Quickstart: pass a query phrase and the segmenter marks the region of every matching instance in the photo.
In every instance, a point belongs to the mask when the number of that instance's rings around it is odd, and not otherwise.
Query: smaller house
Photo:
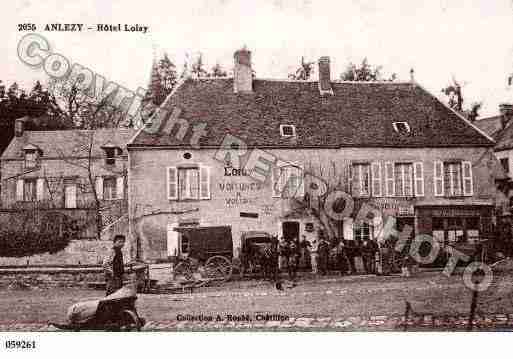
[[[126,219],[127,207],[127,156],[126,145],[136,132],[132,129],[65,130],[57,131],[28,131],[24,129],[27,118],[16,119],[14,137],[0,158],[1,178],[1,195],[0,218],[4,223],[14,216],[29,211],[37,223],[63,227],[63,223],[73,223],[74,233],[72,242],[65,250],[53,255],[39,255],[28,258],[10,258],[0,257],[0,264],[36,263],[47,264],[97,264],[110,246],[107,233],[114,228],[121,230],[117,224]]]
[[[495,139],[496,143],[494,150],[495,155],[502,167],[507,178],[499,183],[500,189],[506,196],[508,200],[502,210],[503,214],[511,214],[511,209],[513,206],[513,126],[511,126],[513,115],[513,104],[503,103],[499,107],[500,114],[475,121],[475,125],[482,129],[482,130]]]

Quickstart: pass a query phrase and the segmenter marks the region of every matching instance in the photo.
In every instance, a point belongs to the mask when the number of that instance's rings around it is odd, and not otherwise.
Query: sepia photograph
[[[373,1],[266,0],[257,3],[233,0],[149,1],[20,1],[4,3],[0,26],[4,38],[0,53],[0,327],[3,352],[36,351],[45,333],[65,333],[76,340],[82,331],[109,338],[107,332],[200,333],[197,339],[215,332],[333,334],[342,340],[358,332],[371,338],[388,333],[512,332],[513,325],[513,124],[513,1],[504,0]]]

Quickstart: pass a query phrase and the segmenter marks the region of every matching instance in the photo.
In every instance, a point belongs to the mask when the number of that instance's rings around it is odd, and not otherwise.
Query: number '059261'
[[[8,349],[35,349],[36,347],[36,341],[26,340],[9,340],[5,341],[5,348]]]

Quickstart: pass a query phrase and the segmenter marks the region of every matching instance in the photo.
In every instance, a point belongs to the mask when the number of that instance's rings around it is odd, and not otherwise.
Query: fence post
[[[411,308],[411,306],[409,302],[407,301],[405,302],[406,306],[405,313],[404,319],[405,318],[403,325],[403,331],[407,331],[408,321]]]
[[[473,325],[475,316],[476,306],[477,306],[478,292],[475,288],[472,293],[472,298],[470,312],[468,324],[467,331],[472,331],[473,329]]]

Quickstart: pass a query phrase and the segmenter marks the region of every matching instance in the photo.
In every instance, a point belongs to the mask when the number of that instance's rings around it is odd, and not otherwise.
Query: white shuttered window
[[[416,162],[413,164],[414,174],[414,192],[415,196],[420,197],[424,196],[424,174],[423,163],[421,162]]]

